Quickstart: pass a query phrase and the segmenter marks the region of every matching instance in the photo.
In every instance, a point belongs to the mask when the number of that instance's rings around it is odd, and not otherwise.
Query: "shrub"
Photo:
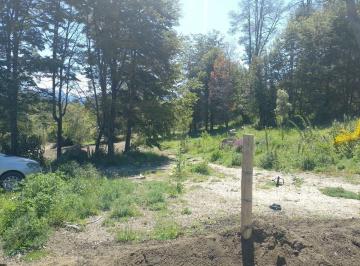
[[[191,172],[197,173],[203,175],[210,175],[211,170],[210,169],[207,162],[203,162],[195,164],[191,167]]]
[[[210,156],[210,162],[215,162],[221,159],[222,157],[222,153],[218,150],[214,151],[213,151]]]
[[[97,178],[101,175],[99,171],[91,164],[86,164],[82,166],[77,162],[75,161],[70,161],[59,165],[58,170],[59,171],[63,173],[65,178],[89,178],[89,179],[93,178]]]
[[[181,212],[182,215],[191,215],[192,213],[192,212],[189,208],[185,207],[187,208],[184,208]]]
[[[233,153],[232,155],[231,162],[231,166],[241,166],[242,160],[242,155],[237,153]]]
[[[3,247],[7,254],[12,255],[18,252],[25,252],[30,250],[39,249],[44,245],[47,239],[50,230],[48,224],[44,218],[38,218],[34,210],[29,209],[29,210],[13,220],[13,222],[10,227],[6,228],[2,235]]]
[[[313,157],[309,156],[304,156],[301,161],[301,169],[305,171],[311,171],[315,169],[316,165],[316,163]]]
[[[176,223],[172,221],[158,221],[155,226],[153,234],[153,238],[157,240],[166,240],[175,239],[181,234],[181,230],[180,226]]]
[[[261,157],[261,158],[259,163],[262,168],[267,169],[273,169],[278,167],[278,157],[276,153],[274,152],[269,152],[265,154]]]
[[[130,217],[134,217],[138,215],[138,211],[137,208],[130,198],[121,198],[123,199],[119,199],[118,201],[114,203],[111,214],[111,218],[119,218]]]
[[[351,199],[360,200],[360,193],[356,193],[351,191],[348,191],[341,187],[327,187],[319,190],[324,194],[328,196],[342,198]]]

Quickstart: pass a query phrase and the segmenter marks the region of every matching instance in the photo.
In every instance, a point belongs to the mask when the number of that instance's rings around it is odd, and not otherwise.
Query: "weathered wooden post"
[[[252,234],[252,203],[253,167],[254,145],[254,135],[243,135],[243,145],[242,168],[241,191],[241,233],[242,237],[246,240],[251,238]]]

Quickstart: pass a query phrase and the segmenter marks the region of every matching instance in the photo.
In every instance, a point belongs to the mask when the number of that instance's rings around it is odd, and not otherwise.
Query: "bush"
[[[96,170],[90,166],[78,167],[77,163],[73,163],[64,169],[68,174],[58,171],[54,173],[33,175],[26,178],[19,193],[13,194],[8,199],[6,194],[0,196],[0,235],[7,253],[11,255],[20,252],[25,252],[41,248],[46,242],[51,226],[61,226],[66,222],[78,222],[92,215],[97,214],[99,210],[111,210],[111,218],[125,218],[140,215],[138,205],[146,206],[151,210],[162,210],[166,208],[167,204],[166,200],[167,196],[175,196],[182,192],[183,188],[180,183],[174,184],[169,182],[153,181],[138,183],[127,180],[110,180],[96,176]]]
[[[138,215],[138,211],[133,201],[129,198],[123,198],[114,203],[111,214],[111,218],[117,218],[134,217]]]
[[[267,169],[276,169],[278,166],[278,157],[276,153],[274,152],[270,152],[265,154],[261,157],[261,158],[259,163],[262,168]]]
[[[101,175],[99,171],[91,164],[86,164],[82,166],[77,162],[75,161],[68,161],[70,162],[63,163],[59,165],[57,169],[61,172],[64,173],[64,178],[68,179],[69,178],[89,178],[89,179],[93,178],[97,178]]]
[[[195,164],[191,167],[191,172],[197,173],[203,175],[210,175],[211,171],[209,167],[207,162],[203,162]]]
[[[10,227],[5,230],[2,235],[2,239],[4,244],[3,247],[7,254],[12,255],[19,252],[22,253],[31,250],[41,249],[47,240],[50,230],[50,229],[45,218],[38,218],[35,210],[29,209],[29,210],[15,219]]]
[[[315,169],[316,165],[316,163],[313,157],[308,156],[304,156],[301,161],[301,169],[305,171],[311,171]]]
[[[222,153],[218,150],[214,151],[213,151],[210,156],[210,162],[215,162],[221,159],[222,157]]]
[[[176,223],[172,221],[158,221],[154,229],[154,234],[153,238],[157,240],[166,240],[175,239],[181,234],[181,230],[180,226]]]
[[[348,191],[341,187],[327,187],[319,190],[325,195],[333,197],[351,199],[360,200],[360,193],[356,193],[351,191]]]
[[[242,155],[237,153],[233,153],[232,156],[231,162],[231,166],[241,166],[242,162]]]

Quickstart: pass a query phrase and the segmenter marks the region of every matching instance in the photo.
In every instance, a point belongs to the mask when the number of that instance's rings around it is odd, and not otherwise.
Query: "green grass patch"
[[[167,220],[163,220],[157,222],[154,228],[152,238],[156,240],[168,240],[175,239],[182,234],[181,228],[176,222]]]
[[[351,199],[360,200],[360,193],[356,193],[351,191],[348,191],[341,187],[327,187],[319,190],[326,195],[332,197],[342,198]]]
[[[191,215],[192,213],[192,211],[187,207],[185,208],[181,211],[182,216],[183,215]]]
[[[194,164],[190,167],[191,172],[203,175],[209,175],[211,174],[211,170],[207,162],[202,162]]]
[[[298,177],[294,177],[293,180],[293,184],[294,184],[296,188],[300,189],[304,183],[304,178]]]
[[[260,183],[258,186],[258,188],[266,190],[268,189],[272,189],[276,187],[276,183],[270,180],[268,181],[267,181],[264,183]]]
[[[73,169],[73,165],[67,169],[67,173],[60,172],[34,175],[26,178],[20,191],[15,193],[0,193],[0,236],[3,248],[7,255],[14,255],[18,253],[28,253],[32,251],[41,250],[45,244],[53,228],[64,226],[65,222],[78,223],[83,223],[86,218],[102,211],[109,211],[109,216],[106,220],[106,224],[111,224],[112,220],[125,219],[141,215],[141,210],[146,208],[156,211],[166,210],[168,199],[176,197],[184,190],[180,183],[168,181],[153,181],[135,182],[123,179],[111,179],[103,178],[95,168],[88,166],[83,168],[78,166],[80,171]],[[78,172],[80,176],[74,176]]]
[[[118,242],[124,243],[125,242],[135,242],[144,240],[146,238],[144,233],[131,229],[131,227],[127,226],[126,227],[118,231],[116,234],[115,240]]]
[[[43,250],[34,250],[36,251],[32,251],[26,254],[25,255],[22,259],[26,262],[29,263],[41,260],[43,258],[44,258],[49,255],[49,253]]]

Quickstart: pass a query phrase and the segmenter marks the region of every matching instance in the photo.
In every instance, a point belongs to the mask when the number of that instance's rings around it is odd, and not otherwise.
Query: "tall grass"
[[[360,141],[351,143],[347,145],[337,146],[334,145],[334,137],[344,128],[351,131],[355,126],[355,122],[353,121],[342,124],[337,122],[333,125],[327,128],[314,128],[308,120],[299,118],[298,125],[294,126],[285,130],[283,140],[281,131],[278,129],[257,130],[251,127],[247,127],[237,131],[237,138],[241,138],[243,134],[254,134],[256,140],[255,161],[255,165],[262,168],[269,169],[289,171],[305,171],[328,172],[332,173],[341,172],[345,174],[360,174]],[[221,141],[229,137],[225,132],[224,134],[212,136],[208,134],[203,134],[199,137],[187,140],[187,151],[188,155],[194,157],[201,157],[210,162],[219,164],[230,167],[236,167],[241,165],[241,154],[234,149],[228,147],[223,149],[221,147]],[[176,143],[173,141],[164,143],[165,148],[170,149]]]

